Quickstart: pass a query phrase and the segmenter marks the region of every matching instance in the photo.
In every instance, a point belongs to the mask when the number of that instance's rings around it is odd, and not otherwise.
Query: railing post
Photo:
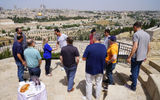
[[[117,60],[117,64],[119,62],[118,57],[119,59],[119,52],[120,46],[120,42],[118,42],[118,49]]]

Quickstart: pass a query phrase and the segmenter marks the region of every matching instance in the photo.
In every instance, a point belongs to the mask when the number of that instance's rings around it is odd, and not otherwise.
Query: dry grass
[[[97,24],[104,25],[110,25],[111,23],[107,20],[99,20],[95,23]]]

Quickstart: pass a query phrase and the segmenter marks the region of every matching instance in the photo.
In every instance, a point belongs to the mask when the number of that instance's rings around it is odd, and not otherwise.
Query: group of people
[[[105,30],[104,33],[105,36],[104,43],[101,43],[101,35],[97,33],[95,29],[94,28],[91,32],[90,39],[90,45],[87,46],[83,55],[83,60],[86,61],[86,98],[87,100],[91,100],[92,96],[92,91],[93,81],[95,81],[96,91],[96,95],[95,95],[97,100],[101,97],[100,96],[102,88],[102,82],[104,81],[104,83],[111,85],[115,84],[114,83],[112,75],[112,71],[113,71],[116,65],[118,52],[118,45],[116,41],[116,37],[114,36],[110,36],[110,30],[108,29]],[[103,74],[106,67],[106,75],[108,79],[106,80],[103,80],[103,76],[106,76]]]
[[[13,44],[12,51],[14,58],[18,68],[18,72],[17,73],[19,80],[19,82],[24,81],[24,76],[23,78],[24,71],[27,67],[29,70],[30,76],[36,76],[40,77],[41,69],[40,71],[40,66],[42,62],[42,59],[40,54],[39,51],[34,48],[35,44],[34,40],[32,39],[28,39],[26,42],[26,38],[25,36],[22,32],[21,28],[16,28],[16,32],[17,32],[15,35],[14,40],[15,40]]]
[[[93,29],[92,31],[91,29],[90,39],[90,43],[86,48],[83,55],[82,60],[86,61],[86,65],[85,69],[86,75],[85,74],[86,80],[86,98],[87,100],[91,100],[92,98],[92,91],[93,81],[95,81],[96,91],[96,99],[98,100],[100,97],[101,92],[102,88],[102,82],[103,82],[109,85],[114,85],[114,80],[112,75],[112,71],[115,69],[117,61],[118,51],[118,45],[116,41],[117,40],[115,36],[110,36],[110,30],[108,29],[105,30],[104,33],[105,36],[104,43],[101,42],[101,35],[97,33],[95,29]],[[60,58],[60,60],[64,67],[66,73],[68,86],[67,92],[71,92],[75,89],[73,87],[75,83],[74,82],[75,75],[77,70],[77,68],[79,61],[79,53],[78,49],[74,46],[73,45],[73,39],[64,34],[61,33],[59,29],[55,29],[54,31],[57,36],[57,44],[55,48],[50,48],[52,47],[48,44],[48,40],[47,38],[43,39],[43,48],[44,52],[43,56],[45,60],[45,69],[47,77],[53,75],[50,73],[51,59],[52,51],[57,50],[58,46],[59,45],[61,49]],[[34,48],[35,44],[34,40],[29,38],[26,42],[26,38],[25,36],[22,32],[20,28],[17,28],[13,46],[13,53],[16,63],[18,67],[18,75],[19,81],[24,81],[23,76],[24,68],[27,66],[29,70],[30,75],[32,76],[34,75],[40,77],[41,70],[40,69],[41,61],[42,63],[41,57],[39,51]],[[141,24],[140,22],[136,22],[133,26],[134,32],[135,32],[133,36],[133,45],[132,50],[127,60],[128,63],[131,63],[131,74],[130,76],[132,83],[131,85],[126,85],[126,87],[134,91],[136,90],[137,80],[139,73],[140,67],[143,61],[145,61],[150,48],[149,42],[150,42],[150,35],[141,29]],[[106,69],[106,75],[108,79],[107,80],[103,80],[104,73],[104,69]]]
[[[22,33],[22,29],[19,27],[15,29],[16,33],[14,37],[14,41],[12,49],[13,55],[18,68],[18,72],[17,73],[19,81],[19,82],[24,81],[23,77],[24,71],[27,67],[28,68],[30,76],[36,76],[40,77],[41,71],[40,66],[42,62],[42,58],[39,52],[39,51],[34,48],[35,46],[35,41],[32,39],[30,39],[26,40],[26,37],[24,33]],[[67,37],[65,34],[61,34],[59,30],[60,29],[55,29],[55,33],[57,36],[57,43],[56,48],[51,48],[49,44],[48,43],[48,38],[44,38],[43,41],[43,49],[44,51],[43,56],[45,60],[45,71],[47,76],[51,76],[50,70],[51,62],[51,58],[52,56],[51,51],[53,51],[57,49],[59,44],[61,48],[68,45],[66,41]]]

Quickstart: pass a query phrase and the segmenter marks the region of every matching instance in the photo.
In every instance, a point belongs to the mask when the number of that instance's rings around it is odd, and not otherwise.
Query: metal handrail
[[[118,42],[118,52],[117,63],[127,63],[126,60],[128,56],[131,52],[132,48],[132,45],[130,44],[125,43],[121,42]]]

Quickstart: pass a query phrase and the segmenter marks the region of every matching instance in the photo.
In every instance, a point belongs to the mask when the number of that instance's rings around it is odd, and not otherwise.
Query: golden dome
[[[42,16],[42,13],[38,13],[38,16]]]

